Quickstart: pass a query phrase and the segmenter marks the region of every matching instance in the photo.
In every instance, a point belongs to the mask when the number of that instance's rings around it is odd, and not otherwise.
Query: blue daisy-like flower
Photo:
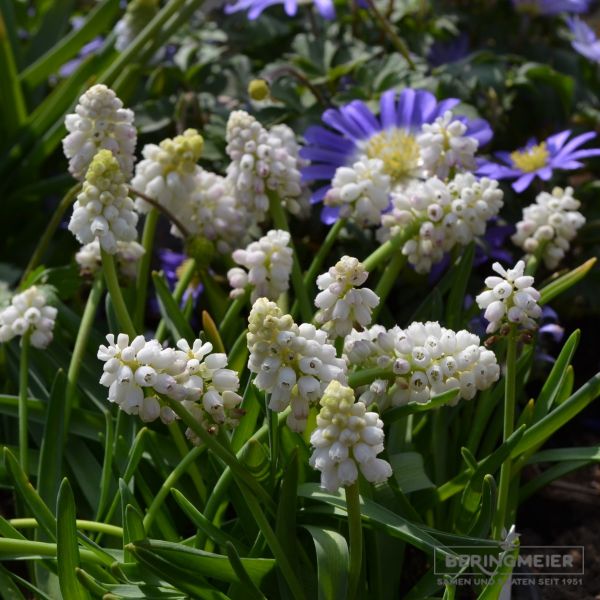
[[[581,159],[600,155],[600,149],[595,148],[581,149],[582,145],[596,137],[596,133],[589,132],[578,135],[570,139],[571,130],[565,130],[550,137],[539,144],[536,139],[531,138],[524,148],[511,152],[498,152],[494,155],[501,160],[502,164],[490,161],[483,161],[476,173],[496,179],[516,179],[512,185],[513,189],[519,193],[525,190],[533,181],[537,177],[544,181],[548,181],[552,176],[554,170],[574,170],[583,166]]]
[[[518,10],[522,12],[529,12],[535,14],[540,14],[549,16],[564,13],[584,13],[588,11],[592,0],[513,0],[513,6]]]
[[[327,109],[321,117],[325,126],[310,126],[303,135],[308,145],[301,150],[301,156],[312,163],[302,170],[303,182],[328,181],[326,185],[317,190],[312,197],[313,203],[322,201],[330,187],[330,183],[338,167],[349,166],[364,158],[383,160],[385,173],[390,176],[392,186],[419,176],[420,153],[417,137],[424,123],[431,123],[458,105],[460,100],[452,97],[439,102],[430,91],[406,88],[399,95],[392,89],[381,95],[379,116],[375,115],[364,102],[356,100],[338,109]],[[463,116],[455,116],[467,126],[466,135],[476,139],[480,147],[491,139],[492,131],[487,121],[480,119],[470,120]],[[338,209],[334,207],[325,207],[322,216],[323,222],[330,223],[337,219]]]
[[[253,20],[259,17],[264,10],[275,5],[283,5],[285,11],[288,16],[292,17],[296,15],[298,8],[299,0],[237,0],[236,2],[225,6],[226,15],[242,11],[247,11],[248,19]],[[330,20],[335,18],[335,10],[333,0],[314,0],[314,3],[322,17]]]
[[[570,17],[567,22],[573,37],[571,43],[573,48],[581,55],[592,61],[600,63],[600,41],[593,30],[583,21],[577,17]]]

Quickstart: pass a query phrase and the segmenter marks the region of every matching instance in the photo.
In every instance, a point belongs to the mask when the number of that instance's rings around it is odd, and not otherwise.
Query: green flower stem
[[[121,527],[96,521],[82,520],[77,519],[76,524],[77,528],[83,530],[93,532],[102,532],[107,535],[122,538],[123,536],[123,530]],[[9,520],[10,525],[16,529],[31,529],[39,527],[37,520],[33,518],[17,518]]]
[[[193,417],[181,403],[165,396],[163,398],[168,405],[181,419],[200,439],[208,448],[232,470],[234,476],[246,485],[255,495],[261,499],[270,510],[274,510],[275,508],[273,500],[260,484],[251,476],[243,465],[235,455],[227,450],[214,436],[208,433],[200,423],[196,421]]]
[[[504,443],[514,432],[514,424],[516,404],[517,347],[517,335],[516,326],[512,323],[507,339],[506,373],[505,378],[505,399],[503,425],[503,439]],[[498,506],[494,521],[493,534],[494,539],[502,539],[503,530],[506,526],[507,510],[512,470],[512,462],[509,456],[501,466],[498,494]]]
[[[534,276],[536,272],[539,267],[542,260],[542,256],[545,248],[546,243],[542,242],[544,243],[540,243],[535,253],[527,257],[526,266],[524,274],[527,275]]]
[[[397,252],[385,268],[374,291],[378,296],[380,300],[378,305],[373,310],[372,320],[375,321],[387,298],[397,280],[400,273],[406,262],[406,256],[405,256],[399,252]]]
[[[308,323],[312,322],[313,313],[310,300],[308,294],[302,275],[297,253],[294,244],[290,240],[290,245],[293,252],[292,281],[302,320]],[[276,194],[269,192],[269,210],[275,226],[279,229],[289,231],[288,224],[281,201]]]
[[[50,220],[44,232],[38,242],[33,254],[30,259],[21,280],[25,280],[28,274],[32,272],[39,264],[45,253],[51,240],[59,226],[65,213],[74,202],[78,193],[81,189],[81,184],[77,183],[66,193],[54,211]]]
[[[395,375],[391,371],[389,367],[385,368],[375,367],[376,368],[363,369],[349,374],[348,381],[348,385],[353,388],[357,388],[371,383],[377,379],[388,379],[393,381],[395,379]]]
[[[388,240],[372,253],[362,262],[367,271],[372,272],[378,266],[390,258],[401,246],[418,232],[421,225],[419,221],[412,223]]]
[[[313,259],[308,269],[305,273],[303,278],[305,289],[310,290],[320,271],[322,266],[330,252],[341,231],[347,223],[347,219],[338,219],[330,229],[325,239]],[[294,317],[297,313],[298,309],[298,301],[294,301],[290,312]]]
[[[177,422],[174,422],[169,425],[169,431],[173,439],[174,443],[182,458],[188,455],[189,451],[189,446],[185,439]],[[196,488],[199,497],[203,505],[206,501],[207,493],[207,488],[203,481],[199,470],[197,464],[191,464],[189,470],[189,475]]]
[[[410,56],[409,50],[403,40],[398,35],[385,16],[381,14],[374,1],[375,0],[366,0],[369,9],[373,15],[376,23],[383,33],[390,41],[396,50],[404,57],[411,69],[415,70],[415,66]]]
[[[186,262],[183,270],[173,292],[173,298],[178,305],[181,301],[185,292],[189,286],[196,270],[196,263],[195,259],[188,258]],[[165,320],[161,319],[156,331],[156,339],[163,341],[167,333],[167,326]]]
[[[233,301],[229,306],[221,322],[219,329],[222,338],[227,337],[229,330],[237,317],[249,300],[250,294],[249,289],[247,289],[242,296],[240,296]]]
[[[79,406],[78,399],[76,393],[78,377],[83,360],[89,337],[104,290],[104,283],[101,272],[98,270],[93,282],[80,323],[67,375],[66,414],[65,420],[68,424],[68,415],[73,407]],[[68,431],[68,426],[66,426],[64,431]]]
[[[345,488],[346,503],[348,516],[350,567],[348,589],[348,600],[354,600],[357,596],[359,582],[361,577],[362,563],[362,528],[361,517],[360,498],[358,482],[355,483]]]
[[[29,431],[28,412],[28,371],[29,367],[30,331],[28,330],[23,335],[21,339],[21,349],[19,379],[19,411],[19,460],[21,468],[27,476],[29,473],[29,459],[28,436]]]
[[[187,453],[164,481],[160,489],[153,499],[143,519],[144,529],[149,531],[159,509],[162,505],[172,489],[181,476],[190,468],[202,453],[206,450],[206,446],[196,447]]]
[[[136,287],[136,299],[134,315],[135,324],[141,331],[143,328],[145,311],[148,288],[148,283],[151,264],[154,240],[159,214],[154,207],[146,215],[141,243],[144,249],[144,253],[139,261],[137,274]]]
[[[129,335],[132,340],[136,335],[136,330],[126,305],[119,285],[117,273],[114,260],[114,257],[101,248],[102,265],[103,269],[107,288],[112,300],[113,305],[119,324],[123,331]]]

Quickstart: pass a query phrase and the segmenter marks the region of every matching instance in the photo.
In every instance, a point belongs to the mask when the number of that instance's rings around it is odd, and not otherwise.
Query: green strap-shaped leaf
[[[565,376],[567,367],[569,366],[579,343],[581,335],[580,330],[575,330],[569,337],[565,343],[547,378],[537,399],[534,408],[534,422],[538,421],[548,413],[556,399],[559,388]]]
[[[481,498],[481,503],[478,516],[467,533],[471,536],[481,538],[487,537],[490,531],[493,517],[496,505],[497,487],[493,476],[488,474],[483,478],[483,488]]]
[[[337,532],[329,529],[307,525],[302,526],[311,534],[315,547],[317,561],[318,579],[318,600],[346,600],[349,570],[349,555],[348,546],[345,538]]]
[[[8,448],[4,448],[4,461],[15,487],[15,491],[27,505],[32,512],[40,527],[49,536],[51,540],[56,540],[56,521],[53,514],[33,487],[18,463],[16,457],[12,454]]]
[[[559,277],[540,290],[541,296],[539,302],[540,305],[545,305],[554,298],[569,289],[585,277],[595,264],[597,259],[593,257],[578,267]]]
[[[462,322],[462,317],[464,301],[469,280],[471,274],[475,250],[475,245],[472,241],[464,250],[455,264],[455,273],[446,304],[446,323],[449,328],[458,330]]]
[[[194,333],[171,294],[165,281],[164,277],[161,273],[153,272],[152,276],[159,304],[161,315],[175,340],[182,338],[186,339],[191,343],[196,337]]]
[[[77,536],[75,502],[72,490],[66,477],[60,486],[57,503],[57,527],[56,531],[57,549],[57,566],[60,589],[64,598],[71,598],[84,600],[89,597],[87,592],[81,585],[76,574],[76,569],[80,564],[79,550]]]
[[[38,471],[37,488],[41,498],[49,505],[56,499],[60,485],[62,474],[62,463],[64,439],[64,424],[66,381],[65,373],[61,369],[56,375],[52,387],[46,413],[46,422],[42,439]]]

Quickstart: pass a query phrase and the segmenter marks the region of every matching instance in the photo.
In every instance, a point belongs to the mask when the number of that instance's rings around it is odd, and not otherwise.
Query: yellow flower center
[[[365,154],[370,159],[379,159],[383,161],[384,165],[384,170],[395,182],[413,174],[413,171],[418,167],[420,155],[419,148],[415,137],[404,130],[395,128],[393,129],[387,129],[373,136],[368,142],[365,147]]]
[[[535,171],[545,166],[549,156],[545,141],[528,149],[511,153],[510,157],[515,167],[526,173]]]

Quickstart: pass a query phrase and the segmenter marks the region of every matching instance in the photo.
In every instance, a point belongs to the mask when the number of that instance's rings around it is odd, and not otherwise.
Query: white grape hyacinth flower
[[[516,224],[516,232],[511,238],[514,243],[530,255],[540,252],[547,269],[556,269],[570,247],[570,243],[576,236],[579,229],[585,224],[586,220],[579,210],[581,204],[573,195],[573,187],[561,188],[555,187],[551,193],[541,192],[536,198],[535,203],[523,209],[523,219]]]
[[[81,244],[88,244],[98,239],[101,248],[111,255],[118,251],[118,241],[129,243],[136,240],[138,215],[134,210],[133,200],[128,196],[128,190],[123,173],[115,156],[109,150],[100,150],[91,162],[81,191],[77,197],[68,227]]]
[[[0,311],[0,342],[6,342],[17,336],[22,336],[28,333],[30,342],[33,347],[40,349],[46,349],[53,338],[53,331],[58,310],[48,304],[47,296],[42,287],[32,286],[12,297],[10,305]]]
[[[525,274],[525,262],[521,260],[517,262],[514,268],[506,269],[499,263],[494,263],[492,269],[500,276],[490,276],[485,279],[486,290],[476,297],[476,301],[480,309],[484,310],[484,317],[489,323],[486,333],[494,333],[498,331],[505,325],[517,325],[526,330],[531,330],[537,327],[536,321],[541,317],[542,310],[539,304],[540,292],[533,287],[534,277]]]
[[[281,133],[281,129],[271,133],[253,117],[244,111],[239,110],[231,113],[227,124],[226,135],[227,144],[226,151],[231,160],[227,170],[227,176],[231,181],[238,197],[248,210],[253,213],[257,222],[264,221],[269,207],[269,192],[275,194],[278,200],[293,214],[302,213],[302,204],[307,197],[302,185],[298,159],[289,152],[289,143]]]
[[[366,282],[369,275],[363,264],[354,257],[345,256],[332,267],[328,271],[317,278],[317,286],[321,291],[315,298],[315,306],[319,309],[314,319],[328,334],[330,338],[345,337],[351,332],[354,326],[361,329],[367,326],[371,323],[373,309],[379,304],[379,298],[370,288],[358,288]]]
[[[496,180],[486,178],[478,179],[471,173],[459,173],[448,184],[436,177],[432,177],[425,181],[410,184],[404,190],[392,193],[392,210],[382,216],[382,226],[379,230],[377,236],[380,241],[384,242],[409,227],[417,227],[417,232],[405,242],[401,250],[418,273],[428,273],[433,265],[441,261],[446,253],[457,245],[466,245],[479,236],[485,233],[487,222],[498,214],[503,205],[503,193]]]
[[[236,267],[229,270],[227,276],[232,289],[230,296],[234,298],[243,295],[245,288],[251,286],[251,301],[253,302],[262,297],[272,300],[277,300],[281,294],[288,290],[293,261],[293,252],[290,246],[290,233],[283,230],[270,230],[265,236],[252,243],[245,249],[239,249],[233,252],[232,257],[237,264],[244,268]]]
[[[476,167],[475,155],[478,148],[478,141],[474,138],[465,135],[467,129],[466,125],[454,117],[450,111],[446,111],[443,115],[439,117],[432,123],[423,124],[421,133],[417,137],[423,168],[431,176],[436,176],[442,179],[447,178],[452,170],[459,171],[474,171]]]
[[[310,406],[317,403],[328,383],[334,379],[345,383],[347,369],[345,360],[337,357],[335,347],[327,342],[327,333],[308,324],[297,325],[289,314],[283,314],[277,305],[266,298],[260,298],[253,305],[249,318],[247,345],[250,353],[248,367],[251,372],[257,374],[253,382],[257,388],[269,394],[269,408],[276,412],[281,412],[290,406],[291,412],[287,419],[287,425],[293,430],[299,432],[305,430]]]
[[[124,277],[130,280],[136,278],[138,264],[140,259],[145,253],[144,247],[135,241],[131,242],[127,242],[117,241],[117,248],[115,256],[118,270]],[[86,276],[96,275],[101,266],[101,254],[99,241],[97,239],[85,245],[75,254],[75,261],[79,266],[81,275]]]
[[[347,218],[355,222],[362,227],[381,225],[381,214],[388,208],[390,201],[390,178],[385,172],[385,166],[382,160],[365,158],[354,163],[351,167],[345,166],[340,167],[336,170],[331,186],[324,199],[324,204],[328,206],[339,207],[339,218]]]
[[[134,125],[134,112],[123,107],[122,102],[111,89],[101,83],[93,86],[80,97],[74,113],[66,115],[65,125],[69,133],[63,140],[63,149],[66,157],[69,161],[69,171],[77,180],[83,180],[94,157],[99,150],[106,149],[114,154],[126,178],[131,177],[135,160],[134,154],[137,138],[137,134]]]
[[[192,197],[199,183],[201,169],[197,163],[201,155],[204,143],[202,136],[194,129],[187,129],[180,135],[162,140],[159,145],[153,144],[145,145],[142,152],[144,158],[136,165],[136,171],[131,183],[133,189],[142,193],[157,202],[174,215],[183,223],[190,222],[192,210]],[[135,202],[137,211],[145,214],[153,207],[139,196]],[[174,225],[171,232],[182,237],[183,234]]]
[[[230,254],[233,250],[246,246],[251,240],[257,228],[251,214],[238,199],[232,186],[231,181],[219,175],[200,169],[196,178],[196,186],[191,196],[189,207],[191,212],[185,220],[191,234],[203,237],[214,243],[218,252],[222,254]]]
[[[141,334],[130,342],[128,335],[120,333],[117,338],[112,334],[107,335],[108,345],[100,345],[97,358],[105,363],[100,383],[109,388],[108,400],[117,404],[126,414],[137,414],[145,423],[159,418],[168,424],[176,418],[175,414],[159,397],[166,396],[181,403],[206,430],[215,431],[221,426],[234,426],[238,421],[241,398],[237,393],[239,386],[239,379],[236,372],[227,368],[227,358],[225,354],[212,352],[212,345],[196,339],[191,346],[186,340],[178,340],[176,348],[165,348],[155,339],[147,341]],[[198,441],[194,433],[189,430],[185,433],[194,443]]]
[[[349,366],[363,369],[380,368],[386,373],[370,385],[362,388],[359,400],[367,404],[376,402],[381,410],[411,402],[426,403],[434,396],[453,389],[459,390],[454,405],[460,399],[471,400],[477,392],[487,389],[499,378],[500,370],[494,353],[481,345],[479,337],[465,330],[455,332],[442,326],[437,322],[414,322],[404,330],[397,326],[388,330],[378,324],[363,332],[353,331],[345,340],[344,352]]]
[[[392,474],[391,465],[386,461],[377,457],[384,449],[384,439],[383,422],[375,412],[367,412],[365,404],[355,401],[354,391],[337,381],[332,381],[325,390],[320,402],[321,409],[317,417],[317,428],[311,433],[310,442],[314,449],[309,461],[310,465],[321,472],[321,487],[331,492],[336,492],[342,487],[350,486],[356,483],[360,471],[367,481],[374,483],[384,483]]]

